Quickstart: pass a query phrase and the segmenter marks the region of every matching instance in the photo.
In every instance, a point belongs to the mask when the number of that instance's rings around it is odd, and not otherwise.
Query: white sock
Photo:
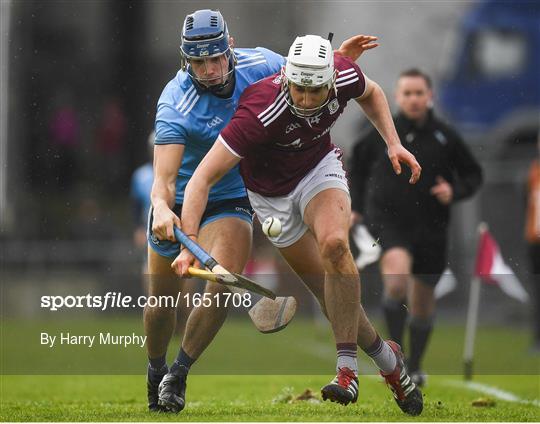
[[[368,349],[365,349],[366,354],[371,357],[376,366],[385,374],[392,373],[395,369],[397,362],[396,356],[394,352],[389,345],[385,342],[378,336],[376,340]]]
[[[358,375],[357,354],[357,347],[355,343],[337,343],[337,359],[336,372],[338,372],[340,368],[348,368]]]
[[[336,372],[338,372],[339,368],[348,368],[353,371],[357,376],[358,374],[358,370],[357,359],[355,356],[354,358],[349,356],[339,356],[337,360]]]

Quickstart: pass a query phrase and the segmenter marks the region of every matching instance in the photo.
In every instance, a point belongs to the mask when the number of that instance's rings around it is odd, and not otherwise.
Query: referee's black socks
[[[405,350],[403,344],[403,337],[405,325],[407,318],[407,309],[405,304],[406,300],[397,300],[384,296],[382,302],[383,311],[390,339],[401,345],[403,351]]]
[[[410,347],[410,355],[408,361],[408,367],[410,372],[415,372],[421,370],[421,361],[425,352],[433,327],[433,316],[425,318],[415,317],[411,317],[409,325]]]

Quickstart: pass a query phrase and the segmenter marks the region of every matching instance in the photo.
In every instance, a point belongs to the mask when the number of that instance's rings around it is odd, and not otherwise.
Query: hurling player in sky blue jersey
[[[165,88],[158,102],[155,129],[156,133],[154,153],[154,182],[151,195],[152,210],[149,216],[148,231],[150,284],[149,295],[177,295],[179,288],[176,275],[171,267],[173,259],[179,254],[180,248],[173,235],[173,225],[181,227],[180,217],[185,187],[195,169],[234,114],[241,94],[251,84],[279,71],[285,62],[283,57],[265,48],[245,49],[233,49],[233,43],[220,11],[200,10],[187,16],[182,30],[181,69]],[[144,322],[149,361],[147,382],[149,409],[179,412],[184,408],[186,379],[190,367],[212,340],[226,318],[227,309],[211,303],[210,307],[195,308],[188,319],[181,348],[171,368],[167,367],[165,358],[175,321],[173,308],[145,307]],[[238,167],[234,167],[211,190],[198,235],[189,235],[195,240],[230,272],[242,272],[251,250],[252,225],[252,211]],[[363,51],[375,47],[375,37],[357,36],[344,42],[338,53],[356,60]],[[211,297],[226,290],[223,285],[208,283],[205,290]]]

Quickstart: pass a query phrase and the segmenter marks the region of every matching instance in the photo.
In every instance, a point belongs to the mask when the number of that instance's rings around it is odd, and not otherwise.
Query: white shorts
[[[327,189],[336,188],[344,191],[349,195],[346,173],[340,160],[341,151],[336,148],[325,156],[299,183],[294,190],[285,196],[267,197],[248,190],[249,200],[261,224],[267,217],[277,217],[282,223],[282,232],[276,237],[268,237],[275,247],[281,248],[289,247],[301,238],[308,229],[303,220],[305,208],[311,199],[319,193]]]

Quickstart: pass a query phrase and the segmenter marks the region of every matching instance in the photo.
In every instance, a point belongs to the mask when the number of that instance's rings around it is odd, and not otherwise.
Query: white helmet
[[[312,87],[326,86],[330,90],[334,85],[335,80],[334,57],[330,41],[319,36],[315,35],[305,35],[307,36],[297,37],[290,48],[286,63],[284,70],[285,82],[287,83],[291,82],[299,86]],[[327,104],[328,100],[324,104],[312,109],[304,109],[298,108],[289,102],[289,104],[295,113],[304,116],[310,116],[317,112]]]

